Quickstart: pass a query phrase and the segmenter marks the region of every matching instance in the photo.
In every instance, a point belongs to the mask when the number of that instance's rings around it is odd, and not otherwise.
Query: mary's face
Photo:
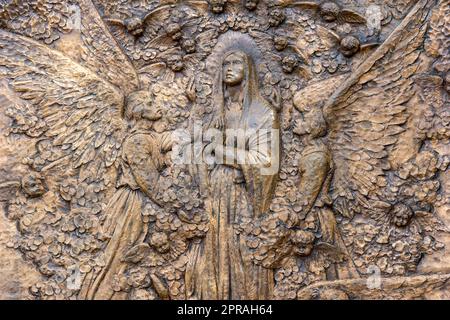
[[[225,58],[223,65],[223,75],[224,81],[227,85],[232,86],[238,85],[243,81],[245,72],[245,66],[243,57],[237,53],[233,53]]]

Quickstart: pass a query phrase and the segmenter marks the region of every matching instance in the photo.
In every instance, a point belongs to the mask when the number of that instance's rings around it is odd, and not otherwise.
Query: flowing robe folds
[[[192,248],[192,253],[186,274],[186,289],[188,298],[207,299],[270,299],[273,289],[273,274],[271,270],[254,264],[241,227],[243,223],[256,219],[268,210],[278,175],[279,165],[279,124],[276,112],[266,100],[259,94],[254,65],[250,57],[243,54],[247,66],[245,78],[241,86],[242,92],[240,102],[231,102],[226,96],[220,76],[216,83],[217,108],[223,108],[225,141],[224,154],[231,156],[222,163],[217,163],[209,173],[210,201],[209,207],[211,223],[205,239]]]

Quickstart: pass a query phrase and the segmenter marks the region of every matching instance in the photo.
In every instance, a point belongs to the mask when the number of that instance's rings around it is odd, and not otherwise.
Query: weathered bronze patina
[[[323,1],[263,0],[143,0],[139,1],[73,0],[0,0],[0,256],[0,299],[373,299],[449,299],[450,153],[449,55],[450,5],[446,0],[347,0]]]

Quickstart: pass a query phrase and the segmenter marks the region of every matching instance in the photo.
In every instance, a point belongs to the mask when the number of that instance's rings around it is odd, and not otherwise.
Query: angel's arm
[[[306,205],[303,212],[308,213],[311,209],[321,191],[330,169],[330,160],[327,152],[315,152],[301,158],[299,162],[299,172],[300,176],[299,189],[303,197],[302,200]]]
[[[150,135],[144,134],[138,134],[129,138],[125,143],[123,149],[124,154],[133,174],[134,179],[140,188],[152,201],[161,206],[156,199],[158,185],[159,185],[162,157],[160,152],[160,148],[154,139]]]

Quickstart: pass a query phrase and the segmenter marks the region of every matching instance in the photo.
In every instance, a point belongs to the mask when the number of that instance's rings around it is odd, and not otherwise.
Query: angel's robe
[[[157,136],[147,132],[133,132],[124,143],[122,153],[121,171],[117,183],[117,190],[110,200],[105,210],[106,219],[102,227],[104,234],[108,237],[103,250],[105,265],[97,275],[93,272],[87,274],[79,294],[79,298],[91,300],[127,299],[127,293],[122,291],[116,292],[113,288],[116,282],[116,276],[124,272],[128,265],[121,260],[131,248],[143,242],[147,232],[147,226],[142,219],[142,212],[145,201],[153,186],[158,184],[160,170],[164,167]]]
[[[300,178],[298,190],[301,192],[303,201],[306,205],[305,211],[313,220],[317,222],[316,230],[310,230],[316,232],[320,231],[321,237],[321,241],[334,246],[341,252],[348,257],[348,252],[341,236],[336,220],[335,215],[331,208],[332,201],[329,195],[330,184],[333,174],[334,166],[330,150],[324,142],[322,138],[317,138],[309,142],[309,143],[303,150],[300,156],[298,167]],[[337,262],[326,270],[323,280],[333,280],[340,279],[359,278],[358,274],[352,261],[346,260],[347,261]]]

